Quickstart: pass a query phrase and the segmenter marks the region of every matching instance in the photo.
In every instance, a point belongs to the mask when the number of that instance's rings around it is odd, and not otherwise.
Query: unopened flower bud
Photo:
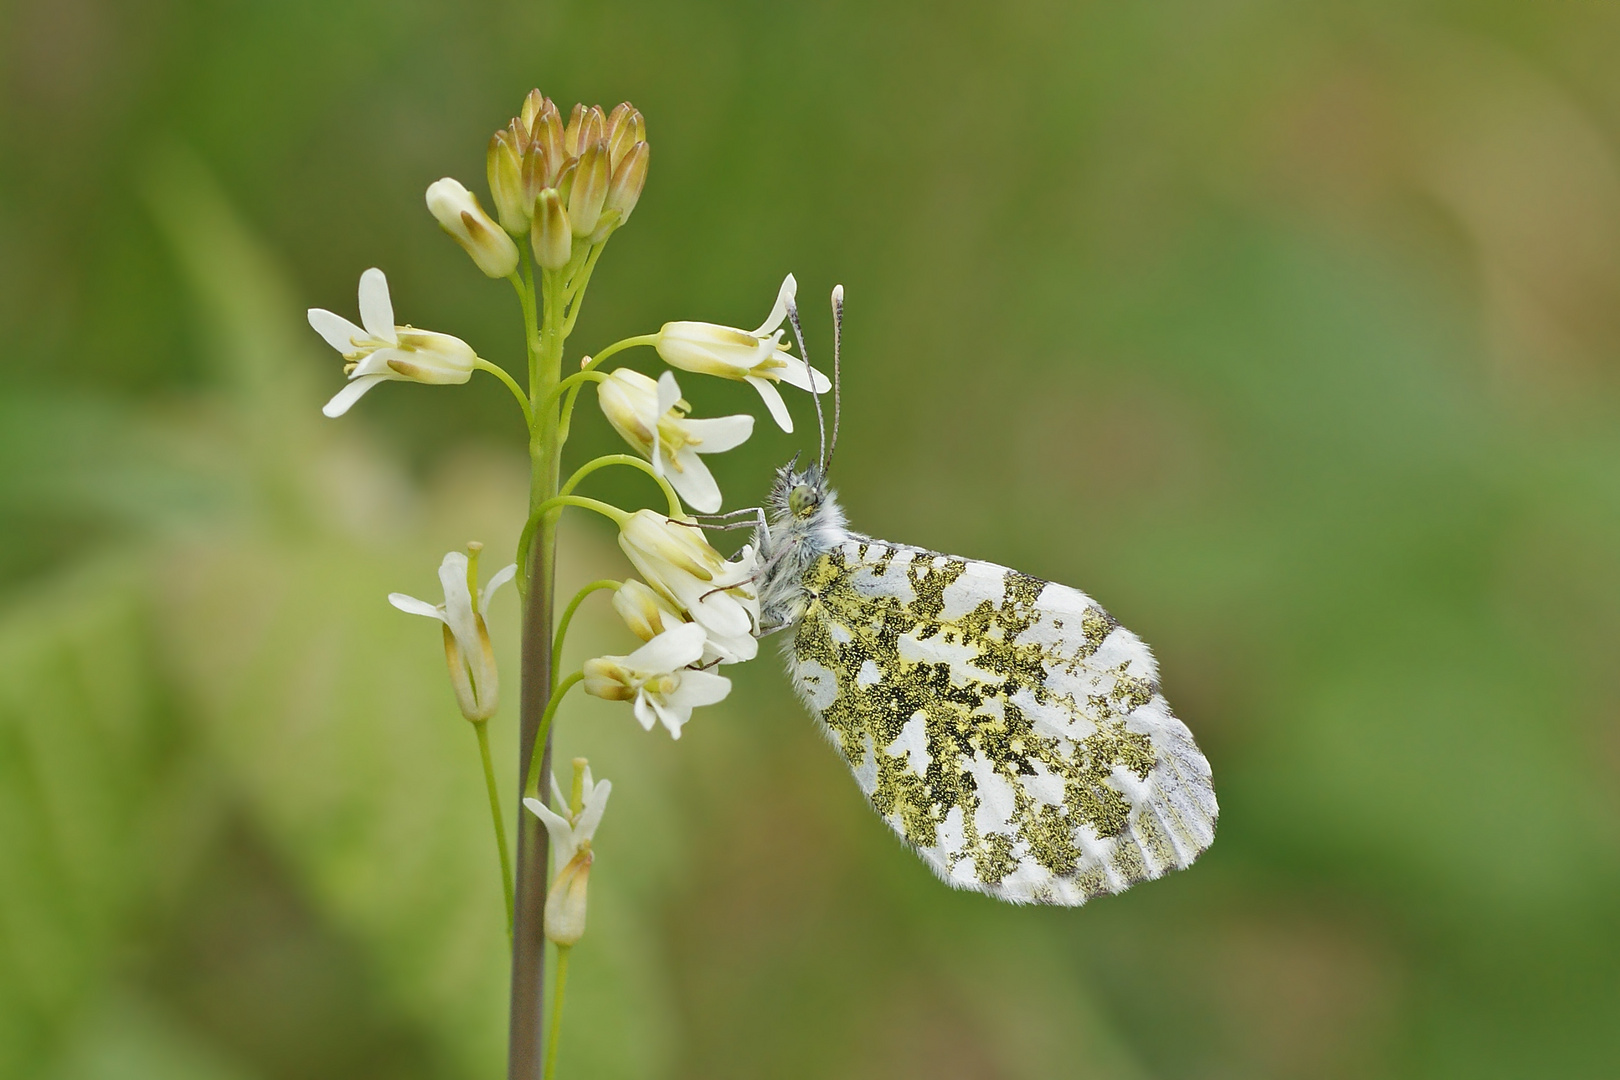
[[[608,148],[605,141],[600,140],[586,148],[576,167],[568,198],[568,215],[573,233],[577,236],[588,236],[596,229],[611,179]]]
[[[625,101],[614,108],[607,121],[606,136],[609,145],[611,164],[615,170],[634,144],[646,140],[646,129],[643,115]]]
[[[557,178],[570,156],[565,146],[565,133],[560,115],[554,104],[547,100],[546,106],[531,128],[531,153],[543,153],[544,157],[540,173],[543,181],[535,190],[548,186],[554,186]]]
[[[541,192],[536,204],[531,229],[531,242],[536,260],[544,269],[557,270],[567,265],[571,256],[571,231],[567,213],[556,189],[548,188]]]
[[[683,621],[671,605],[646,584],[632,579],[624,582],[613,598],[612,605],[633,634],[645,642],[651,640],[666,629],[677,625]]]
[[[486,158],[488,184],[499,221],[508,232],[515,236],[521,236],[529,230],[533,200],[525,198],[523,180],[524,152],[515,131],[515,123],[511,128],[496,132],[490,142]]]
[[[551,159],[548,152],[539,141],[530,144],[524,153],[521,164],[520,198],[524,209],[532,217],[533,208],[542,190],[552,186],[552,171],[550,167]]]
[[[633,700],[636,694],[636,680],[634,674],[620,662],[623,658],[609,656],[589,659],[583,665],[583,680],[582,687],[587,694],[606,700]]]
[[[588,878],[595,857],[587,844],[580,848],[560,872],[549,890],[544,907],[544,931],[546,938],[560,947],[574,946],[582,937],[586,929]]]
[[[578,170],[578,159],[571,159],[563,166],[553,185],[565,207],[567,206],[571,195],[574,180]]]
[[[543,111],[549,101],[538,88],[534,88],[526,95],[517,119],[526,130],[532,130],[534,121]]]
[[[638,201],[646,180],[650,150],[647,142],[641,141],[634,144],[614,167],[603,207],[604,213],[617,212],[619,226],[627,221]]]
[[[457,181],[451,178],[444,178],[429,186],[426,193],[427,206],[439,223],[468,253],[483,272],[493,278],[507,277],[517,268],[518,251],[511,238],[484,212],[475,196]]]
[[[604,137],[606,130],[606,119],[598,105],[586,107],[580,104],[576,104],[564,132],[564,143],[566,151],[570,157],[580,157],[588,147]]]

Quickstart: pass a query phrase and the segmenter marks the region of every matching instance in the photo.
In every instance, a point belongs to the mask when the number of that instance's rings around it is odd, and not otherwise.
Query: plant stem
[[[548,836],[539,819],[519,806],[509,1029],[508,1080],[538,1080],[542,1073],[545,945],[543,918],[549,856]],[[549,771],[550,735],[536,739],[551,699],[551,664],[555,561],[555,519],[541,514],[525,551],[521,573],[524,589],[520,698],[519,791],[523,791]],[[537,407],[559,380],[563,345],[558,283],[554,275],[543,271],[538,305],[531,254],[524,249],[520,280],[514,278],[524,315],[529,370],[531,487],[530,516],[558,491],[560,449],[557,407]]]
[[[509,389],[516,399],[522,411],[527,426],[532,426],[532,411],[529,401],[520,386],[506,370],[498,365],[479,357],[475,359],[474,365],[477,369],[486,371],[495,376]]]
[[[550,700],[540,722],[537,734],[539,743],[548,745],[552,722],[557,707],[569,689],[584,679],[584,672],[575,672],[563,679],[552,692]],[[541,778],[549,772],[549,749],[545,764],[538,760],[531,763],[527,786],[524,791],[524,798],[539,798],[545,801],[545,795],[541,786]]]
[[[557,964],[556,983],[553,997],[552,1014],[543,1080],[553,1080],[555,1072],[555,1063],[560,1031],[560,1024],[571,946],[557,946]]]
[[[514,886],[512,869],[506,836],[504,818],[501,810],[498,789],[489,747],[487,721],[475,721],[474,726],[478,740],[484,775],[499,853],[509,941],[513,931]]]
[[[555,629],[552,662],[553,674],[560,666],[567,633],[573,617],[579,606],[591,593],[604,589],[618,590],[623,585],[620,581],[609,579],[599,579],[584,586],[574,597],[567,606]],[[554,688],[553,696],[558,692]]]
[[[601,468],[613,465],[631,467],[643,472],[658,483],[667,500],[670,510],[669,516],[677,519],[685,517],[678,496],[665,476],[660,475],[653,466],[641,458],[625,454],[611,454],[598,457],[579,467],[561,487],[559,494],[568,496],[587,475]]]
[[[545,529],[549,522],[551,532],[555,531],[556,512],[568,506],[573,506],[592,510],[608,518],[621,526],[632,516],[624,511],[605,502],[583,496],[558,494],[543,501],[533,512],[540,523],[539,529]]]
[[[659,334],[647,334],[623,339],[606,347],[583,366],[581,370],[592,370],[596,368],[604,361],[616,353],[632,347],[644,345],[649,346],[655,345],[659,339]]]
[[[545,401],[541,403],[542,407],[553,403],[553,399],[560,397],[564,392],[581,390],[585,382],[606,382],[610,376],[595,370],[583,370],[563,378],[552,390]]]

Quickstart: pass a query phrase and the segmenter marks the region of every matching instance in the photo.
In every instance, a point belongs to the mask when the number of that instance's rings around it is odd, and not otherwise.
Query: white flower
[[[514,563],[497,572],[476,595],[476,556],[481,544],[468,545],[473,558],[460,552],[446,553],[438,572],[446,599],[439,606],[399,593],[389,594],[389,603],[403,611],[436,619],[442,623],[447,663],[461,712],[470,721],[488,720],[498,708],[499,689],[497,668],[484,617],[493,594],[517,573]]]
[[[519,252],[511,237],[486,214],[476,196],[457,180],[446,176],[426,189],[426,204],[440,226],[464,248],[482,272],[493,279],[507,277],[515,271],[519,258]]]
[[[729,643],[748,660],[758,651],[752,635],[758,621],[758,601],[752,582],[754,572],[752,553],[745,550],[744,557],[729,563],[708,543],[697,526],[679,522],[645,508],[631,515],[621,528],[619,542],[622,550],[649,585],[673,605],[703,627],[715,641]]]
[[[697,455],[724,452],[741,444],[753,433],[753,416],[737,415],[712,419],[686,419],[690,406],[683,398],[672,372],[665,371],[657,382],[634,370],[619,368],[597,385],[598,401],[609,423],[639,454],[650,459],[658,476],[666,476],[679,495],[696,510],[709,514],[721,509],[722,495],[708,467]]]
[[[667,322],[660,330],[655,345],[661,357],[674,368],[751,383],[757,389],[776,423],[786,432],[792,432],[792,420],[774,384],[779,380],[808,391],[823,393],[832,385],[826,377],[783,349],[781,327],[796,291],[796,279],[790,274],[785,278],[770,316],[753,332],[706,322]]]
[[[569,811],[569,800],[552,775],[551,779],[552,799],[568,816],[555,812],[539,798],[525,798],[524,804],[545,823],[549,835],[554,874],[559,874],[580,849],[590,844],[599,825],[612,789],[611,781],[594,782],[588,764],[583,771],[581,807],[577,814]]]
[[[587,661],[583,667],[585,692],[604,699],[632,701],[634,714],[645,730],[651,730],[655,722],[661,722],[675,739],[695,707],[720,702],[731,689],[730,679],[710,672],[687,667],[701,659],[707,638],[702,627],[694,623],[683,623],[664,632],[628,656],[604,656]]]
[[[584,766],[581,804],[578,812],[565,817],[553,811],[539,799],[527,798],[523,802],[546,826],[550,839],[554,876],[544,907],[544,931],[548,939],[561,946],[572,946],[583,936],[586,922],[588,877],[594,858],[592,839],[601,820],[612,785],[606,779],[599,784],[593,783],[588,766]],[[569,804],[552,776],[551,781],[553,797],[559,807],[567,811]]]
[[[384,273],[375,267],[362,273],[359,286],[359,306],[363,328],[325,309],[309,309],[308,320],[313,329],[344,356],[349,382],[322,410],[329,418],[342,415],[376,383],[387,380],[412,381],[431,384],[459,384],[469,381],[477,357],[473,348],[454,336],[394,325],[394,314]]]
[[[677,610],[654,590],[642,582],[632,579],[624,582],[614,595],[612,605],[630,631],[644,642],[651,640],[668,629],[690,621],[687,616]],[[736,663],[755,658],[759,643],[750,632],[734,638],[719,638],[708,632],[701,661],[702,666]],[[751,558],[751,549],[744,549],[744,555]]]

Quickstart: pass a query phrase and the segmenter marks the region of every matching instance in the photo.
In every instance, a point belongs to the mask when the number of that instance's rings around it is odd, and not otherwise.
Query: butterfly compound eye
[[[789,495],[789,509],[795,516],[802,517],[807,515],[816,509],[819,501],[813,489],[808,485],[801,484],[793,488]]]

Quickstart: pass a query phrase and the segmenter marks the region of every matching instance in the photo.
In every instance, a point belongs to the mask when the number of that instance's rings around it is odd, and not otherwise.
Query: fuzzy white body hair
[[[815,465],[799,472],[790,464],[779,469],[767,502],[767,518],[752,538],[761,566],[758,588],[761,630],[767,633],[795,624],[804,613],[806,601],[803,579],[806,570],[815,560],[851,537],[842,510]],[[797,512],[790,503],[795,489],[808,493],[804,508]]]

